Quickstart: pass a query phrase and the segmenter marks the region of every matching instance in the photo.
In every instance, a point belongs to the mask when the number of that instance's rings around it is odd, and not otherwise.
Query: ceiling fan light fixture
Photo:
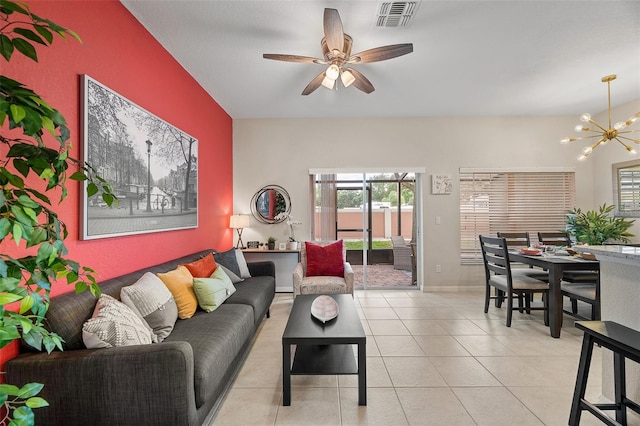
[[[351,54],[353,42],[352,37],[344,33],[341,19],[337,10],[330,8],[324,8],[323,28],[324,36],[321,40],[323,59],[297,55],[271,54],[263,54],[263,58],[291,62],[323,64],[328,67],[311,80],[302,92],[302,95],[308,95],[318,89],[321,85],[331,89],[335,88],[335,82],[340,76],[343,86],[348,87],[352,85],[359,90],[367,94],[372,93],[375,89],[371,83],[364,75],[354,68],[342,69],[346,64],[379,62],[405,55],[413,52],[413,44],[407,43],[382,46],[362,51],[355,55]]]
[[[331,64],[327,69],[325,73],[326,78],[330,79],[330,80],[334,81],[338,78],[340,74],[340,70],[338,66],[335,64]]]
[[[326,75],[321,84],[328,89],[333,89],[335,82],[335,80],[329,78]]]
[[[348,70],[343,70],[345,71],[342,71],[340,76],[343,84],[345,88],[350,86],[355,80],[355,78],[352,73]]]

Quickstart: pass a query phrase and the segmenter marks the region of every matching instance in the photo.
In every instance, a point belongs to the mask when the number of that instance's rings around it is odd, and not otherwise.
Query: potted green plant
[[[273,237],[268,237],[267,243],[268,249],[269,250],[273,250],[275,249],[275,245],[276,239]]]
[[[597,211],[593,210],[583,212],[580,208],[575,208],[568,213],[567,225],[567,229],[577,242],[592,245],[601,245],[607,241],[630,242],[629,237],[635,236],[627,230],[634,224],[634,220],[629,220],[622,217],[613,217],[610,213],[615,209],[613,205],[607,206],[605,202]]]
[[[70,157],[70,132],[61,113],[52,107],[36,93],[18,81],[0,74],[0,143],[5,157],[0,168],[0,348],[20,339],[26,344],[38,350],[52,351],[56,348],[62,350],[62,338],[44,329],[43,322],[49,305],[51,285],[62,280],[74,285],[77,293],[88,289],[94,294],[100,293],[93,270],[67,258],[67,250],[63,242],[67,236],[67,227],[54,210],[50,199],[51,193],[60,194],[59,205],[67,196],[67,179],[79,181],[89,180],[87,190],[89,195],[100,193],[107,206],[117,201],[109,184],[94,173],[89,165],[80,163]],[[31,13],[27,4],[0,0],[0,54],[8,63],[15,52],[37,62],[36,45],[47,46],[53,43],[54,36],[79,38],[74,32]],[[27,383],[20,387],[4,382],[0,387],[0,409],[3,413],[2,424],[31,425],[35,422],[32,409],[48,406],[47,401],[37,396],[44,385],[37,383]],[[79,170],[68,176],[73,167]],[[0,69],[7,68],[0,63]]]

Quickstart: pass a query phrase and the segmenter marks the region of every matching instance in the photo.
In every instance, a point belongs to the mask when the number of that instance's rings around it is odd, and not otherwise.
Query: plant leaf
[[[40,383],[28,383],[21,388],[20,388],[19,392],[17,396],[20,398],[25,399],[33,397],[39,393],[43,389],[44,385]]]
[[[42,39],[42,38],[29,29],[21,28],[15,28],[12,30],[16,33],[21,35],[27,39],[31,40],[37,43],[44,45],[46,45],[46,44]]]
[[[29,173],[30,169],[28,162],[22,159],[18,158],[14,158],[13,163],[13,165],[16,169],[18,171],[25,177],[27,177]]]
[[[21,225],[16,222],[13,224],[13,228],[12,233],[17,246],[19,244],[23,234]]]
[[[98,189],[97,185],[92,182],[87,185],[87,193],[88,197],[90,197],[94,195],[98,192],[99,189]]]
[[[5,61],[10,61],[10,59],[14,51],[14,46],[11,40],[6,36],[2,34],[0,34],[0,54],[7,60]]]
[[[11,293],[0,293],[0,305],[4,305],[18,301],[22,299],[22,296]]]
[[[86,175],[84,173],[80,172],[74,172],[69,178],[76,181],[85,181],[88,179]]]
[[[24,109],[24,108],[19,105],[13,104],[11,104],[10,109],[11,114],[12,118],[15,123],[19,123],[26,117],[26,113]]]
[[[38,63],[37,53],[34,47],[27,41],[23,39],[19,38],[13,38],[13,44],[16,50],[17,50],[23,54]]]
[[[26,406],[30,408],[40,408],[44,407],[49,406],[49,403],[44,399],[40,397],[34,397],[27,399],[25,402]]]
[[[0,384],[0,392],[11,396],[17,396],[20,390],[17,386],[9,384]]]
[[[53,42],[53,35],[46,27],[39,25],[34,25],[35,30],[43,37],[47,40],[48,44]]]

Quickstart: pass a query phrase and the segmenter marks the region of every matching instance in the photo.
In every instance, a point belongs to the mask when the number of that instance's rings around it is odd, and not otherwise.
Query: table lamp
[[[242,233],[244,228],[249,227],[250,222],[249,220],[249,216],[245,215],[232,215],[230,218],[230,228],[237,230],[238,236],[238,240],[236,248],[244,249],[245,248],[243,244],[242,237]]]

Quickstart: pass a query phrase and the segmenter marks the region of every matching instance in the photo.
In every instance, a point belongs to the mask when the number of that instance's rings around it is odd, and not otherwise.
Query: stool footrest
[[[636,403],[635,401],[631,400],[626,397],[624,397],[623,400],[624,405],[631,409],[637,413],[640,414],[640,404]]]
[[[580,425],[581,411],[586,410],[590,412],[605,424],[618,426],[627,424],[627,407],[640,415],[640,405],[626,397],[625,358],[640,363],[640,331],[635,330],[611,321],[581,321],[574,323],[576,327],[584,332],[582,347],[569,421],[569,426],[576,426]],[[585,399],[585,394],[592,355],[594,345],[599,345],[613,351],[615,399],[614,403],[591,403]],[[615,411],[615,420],[607,415],[603,410],[610,410]]]
[[[622,426],[622,424],[616,421],[607,415],[603,410],[613,410],[617,409],[616,404],[595,404],[591,403],[585,399],[581,399],[580,404],[582,409],[586,409],[603,422],[611,426]]]

